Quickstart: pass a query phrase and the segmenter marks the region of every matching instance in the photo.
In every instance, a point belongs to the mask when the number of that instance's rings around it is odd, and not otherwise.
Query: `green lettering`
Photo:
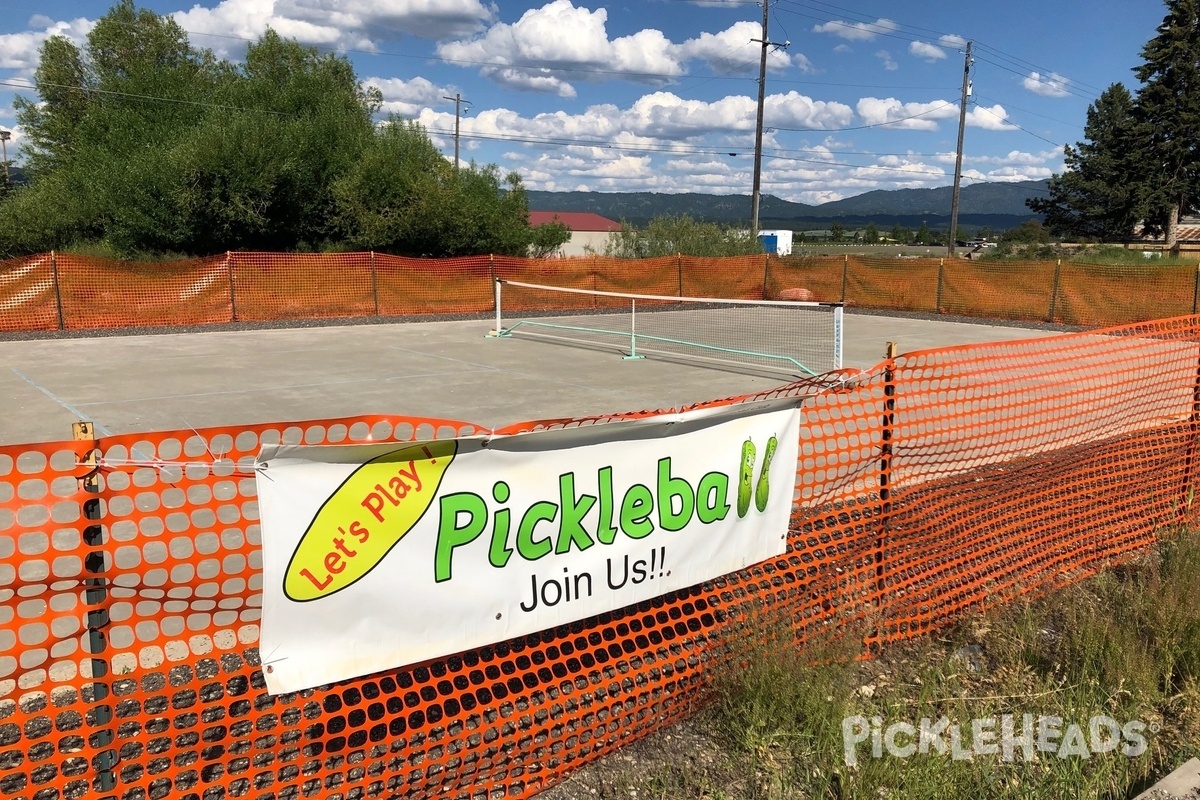
[[[586,494],[580,497],[575,497],[574,473],[560,474],[560,505],[562,513],[558,537],[555,548],[555,553],[560,555],[569,552],[573,543],[580,551],[586,550],[594,544],[590,535],[582,525],[583,518],[588,514],[596,502],[596,498]]]
[[[702,477],[699,483],[696,495],[697,505],[697,516],[702,523],[707,524],[724,519],[730,511],[730,506],[728,502],[729,482],[729,477],[723,473],[711,472]]]
[[[686,479],[671,476],[671,459],[667,457],[659,460],[657,478],[659,526],[668,531],[679,531],[689,524],[693,515],[695,501],[692,488]],[[676,500],[679,500],[679,512],[675,511]]]
[[[552,551],[552,547],[550,537],[535,541],[532,537],[536,525],[542,521],[552,522],[557,515],[558,508],[555,504],[545,501],[541,501],[531,506],[525,513],[520,523],[516,540],[517,550],[523,558],[530,561],[539,559]]]
[[[477,538],[486,527],[488,515],[485,501],[481,497],[469,492],[461,492],[440,497],[440,510],[439,527],[435,549],[435,582],[449,581],[452,577],[452,559],[455,548],[469,543]],[[459,517],[467,514],[466,522],[459,525]]]
[[[601,543],[607,545],[614,543],[618,531],[612,524],[614,507],[613,498],[613,486],[612,469],[609,465],[598,471],[599,493],[599,519],[597,529],[597,540]]]
[[[628,489],[622,501],[620,516],[620,525],[621,531],[631,538],[638,539],[643,538],[653,532],[655,525],[648,519],[653,511],[653,496],[649,488],[641,484],[635,484]]]
[[[489,550],[489,563],[495,568],[503,568],[511,556],[512,550],[506,545],[510,529],[511,510],[502,507],[495,512],[492,535]],[[493,486],[493,496],[497,503],[503,504],[507,502],[510,496],[509,486],[501,480]]]

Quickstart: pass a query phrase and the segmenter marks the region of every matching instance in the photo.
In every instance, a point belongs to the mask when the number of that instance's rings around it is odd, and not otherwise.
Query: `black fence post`
[[[52,278],[54,286],[56,303],[58,327],[59,330],[65,330],[65,316],[63,304],[60,276],[55,252],[51,251],[50,255],[52,270]]]
[[[102,505],[99,497],[91,497],[82,503],[82,516],[88,522],[82,533],[83,544],[91,549],[85,557],[84,599],[86,606],[87,650],[90,655],[91,673],[90,698],[85,688],[83,700],[90,705],[88,724],[90,731],[88,738],[89,748],[95,752],[92,762],[95,773],[93,788],[104,793],[116,788],[115,768],[118,762],[118,752],[113,746],[115,737],[112,725],[114,718],[110,695],[106,632],[109,625],[107,564],[104,549],[104,529],[102,523]],[[99,444],[96,440],[94,422],[83,421],[72,424],[73,438],[77,441],[91,443],[90,448],[79,464],[90,469],[81,479],[83,491],[99,495]]]
[[[1057,298],[1060,290],[1061,270],[1061,259],[1057,259],[1053,278],[1052,291],[1049,307],[1047,322],[1053,323],[1056,315]]]

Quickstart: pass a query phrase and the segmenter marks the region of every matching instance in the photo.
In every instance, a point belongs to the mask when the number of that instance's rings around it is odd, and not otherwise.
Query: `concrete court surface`
[[[460,420],[491,428],[518,421],[665,408],[779,386],[786,378],[747,374],[664,360],[625,361],[613,352],[522,338],[486,339],[490,320],[211,331],[0,341],[0,445],[70,439],[73,421],[92,420],[99,435],[379,414],[429,416]],[[846,367],[867,368],[881,361],[888,341],[896,341],[903,352],[951,345],[1044,337],[1054,333],[1041,329],[846,313],[844,360]]]

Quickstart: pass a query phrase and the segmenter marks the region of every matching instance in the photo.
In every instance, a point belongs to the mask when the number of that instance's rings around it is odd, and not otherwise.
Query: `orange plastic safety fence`
[[[376,314],[391,316],[437,314],[479,314],[494,310],[494,296],[490,260],[488,256],[441,260],[404,258],[375,253],[371,255],[377,302]]]
[[[80,466],[90,447],[89,443],[0,446],[0,798],[79,798],[92,795],[93,761],[105,748],[93,677],[93,662],[86,630],[89,610],[102,609],[102,601],[94,597],[89,609],[88,580],[103,565],[98,543],[89,541],[84,513],[100,516],[95,498],[83,491],[80,479],[88,470]],[[95,670],[100,681],[103,670]]]
[[[360,317],[373,315],[375,308],[370,253],[312,254],[234,253],[227,254],[232,275],[234,316],[237,321],[268,321],[313,318]]]
[[[852,256],[847,259],[846,295],[844,299],[848,304],[865,308],[932,312],[937,310],[937,295],[938,275],[941,264],[940,259],[889,259]]]
[[[59,278],[64,327],[69,330],[86,330],[104,328],[185,325],[229,322],[232,318],[228,269],[222,256],[193,260],[154,263],[117,261],[57,253],[52,255]]]
[[[185,798],[529,797],[596,757],[689,714],[706,701],[714,677],[738,664],[757,637],[783,632],[800,640],[855,630],[873,645],[938,629],[971,610],[1046,591],[1130,556],[1175,525],[1193,523],[1200,421],[1200,317],[1187,317],[1054,337],[908,353],[861,372],[703,404],[713,406],[784,396],[797,399],[802,414],[793,511],[786,554],[741,572],[578,623],[407,667],[284,696],[266,695],[261,670],[272,654],[258,652],[262,576],[253,458],[263,443],[325,443],[443,438],[477,432],[470,422],[382,417],[121,436],[99,441],[101,485],[97,496],[78,488],[89,443],[0,448],[0,615],[0,793],[15,800]],[[99,653],[112,673],[92,678],[84,621],[89,601],[105,615]],[[649,412],[515,424],[503,432],[605,423]]]
[[[682,284],[683,296],[756,300],[763,299],[769,258],[765,255],[717,259],[682,256]]]
[[[1098,265],[1063,263],[1059,270],[1058,290],[1054,305],[1054,320],[1069,324],[1086,326],[1124,323],[1147,319],[1197,313],[1197,289],[1200,285],[1200,267],[1158,266],[1149,262],[1144,265]]]
[[[996,319],[1013,319],[1043,321],[1050,320],[1051,299],[1054,294],[1055,262],[1039,262],[1016,264],[1005,262],[956,260],[943,265],[940,310],[945,313]]]
[[[19,331],[53,330],[60,327],[57,297],[57,285],[52,258],[49,254],[0,261],[0,331]]]
[[[791,296],[872,308],[1094,326],[1119,324],[1200,310],[1200,268],[1187,265],[1091,265],[1082,263],[981,261],[964,259],[771,256],[708,258],[678,256],[630,261],[599,256],[541,259],[487,256],[437,260],[404,258],[375,253],[313,254],[232,253],[198,260],[149,264],[52,253],[0,263],[0,332],[209,324],[226,322],[382,316],[484,314],[494,310],[492,279],[630,293],[754,299]],[[602,301],[577,297],[573,302],[591,307]],[[549,298],[534,299],[529,311],[549,303]],[[563,307],[572,300],[554,294],[554,304]]]
[[[769,262],[767,290],[767,299],[780,299],[783,291],[800,289],[809,292],[814,300],[825,302],[837,302],[842,300],[844,295],[844,280],[846,273],[846,260],[842,257],[798,256],[772,257]]]

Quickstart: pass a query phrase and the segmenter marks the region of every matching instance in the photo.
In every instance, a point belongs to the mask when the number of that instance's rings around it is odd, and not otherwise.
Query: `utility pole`
[[[960,103],[960,111],[954,180],[953,186],[951,216],[947,253],[950,258],[955,256],[955,242],[957,235],[963,153],[964,134],[967,106],[971,92],[970,71],[973,62],[971,56],[973,42],[968,41],[966,47],[963,78]]]
[[[443,96],[443,99],[455,101],[455,119],[454,142],[454,156],[455,170],[457,171],[459,167],[459,148],[460,126],[460,110],[462,105],[471,105],[470,102],[462,99],[460,93],[456,93],[455,97]]]
[[[762,0],[763,9],[762,26],[762,39],[751,39],[761,44],[760,66],[758,84],[757,111],[754,164],[753,169],[751,235],[757,237],[759,226],[763,130],[764,114],[766,69],[768,48],[772,46],[787,48],[791,42],[775,43],[768,40],[768,24],[769,0]]]
[[[4,182],[6,187],[11,184],[9,169],[9,163],[7,157],[7,143],[11,137],[11,131],[0,128],[0,145],[3,149]]]

